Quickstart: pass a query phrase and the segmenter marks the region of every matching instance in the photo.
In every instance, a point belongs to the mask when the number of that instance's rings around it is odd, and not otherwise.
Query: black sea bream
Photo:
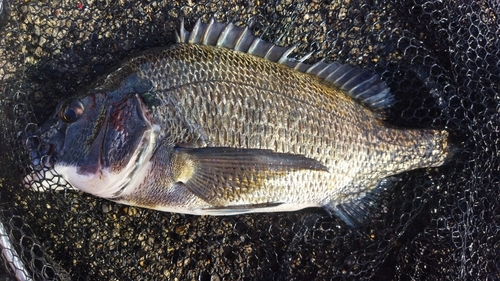
[[[125,62],[116,70],[102,79],[89,91],[62,102],[53,117],[40,126],[42,139],[51,146],[49,157],[54,169],[75,188],[116,202],[164,211],[203,215],[229,215],[254,212],[292,211],[317,206],[333,212],[350,225],[363,220],[370,199],[366,197],[389,176],[414,169],[441,166],[449,156],[448,133],[443,130],[419,129],[400,129],[386,126],[380,117],[393,102],[393,96],[379,77],[361,69],[337,63],[320,62],[312,65],[287,57],[293,49],[275,46],[252,35],[249,30],[212,21],[208,24],[197,23],[191,33],[181,27],[177,43],[167,48],[151,50]]]

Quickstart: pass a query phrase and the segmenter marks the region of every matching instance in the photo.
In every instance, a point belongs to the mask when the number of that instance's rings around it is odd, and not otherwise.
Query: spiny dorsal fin
[[[179,34],[177,34],[177,43],[188,43],[222,47],[246,53],[293,68],[301,72],[310,74],[332,83],[341,89],[347,94],[353,98],[359,100],[377,112],[382,112],[394,103],[393,97],[385,83],[381,81],[379,76],[360,68],[336,62],[328,63],[323,60],[311,65],[304,62],[313,54],[313,52],[306,54],[303,58],[297,59],[287,57],[295,50],[296,46],[288,47],[277,46],[258,37],[252,34],[248,28],[237,27],[231,23],[227,24],[219,23],[212,18],[208,24],[203,23],[199,18],[191,32],[187,31],[184,26],[184,21],[182,20]]]

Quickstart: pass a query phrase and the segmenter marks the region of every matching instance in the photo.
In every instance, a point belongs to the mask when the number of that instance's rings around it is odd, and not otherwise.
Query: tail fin
[[[452,131],[448,133],[447,141],[447,145],[446,149],[447,155],[445,159],[444,160],[442,165],[446,165],[450,163],[451,162],[459,161],[463,157],[459,157],[464,154],[464,152],[468,151],[465,146],[466,146],[466,142],[463,136],[460,136]]]

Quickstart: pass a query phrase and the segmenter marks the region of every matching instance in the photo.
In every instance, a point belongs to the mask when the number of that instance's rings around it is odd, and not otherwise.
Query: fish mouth
[[[28,135],[25,140],[24,144],[27,152],[28,152],[31,163],[31,166],[34,171],[38,171],[44,169],[53,167],[53,157],[52,157],[55,153],[55,145],[51,143],[45,141],[45,137],[38,126],[37,131]]]
[[[31,164],[31,172],[26,175],[22,180],[24,187],[40,191],[44,191],[50,189],[55,189],[53,190],[62,189],[60,185],[65,185],[65,182],[57,178],[54,174],[49,172],[54,169],[56,150],[56,146],[53,144],[39,141],[40,136],[31,136],[26,139],[26,146],[29,156]]]

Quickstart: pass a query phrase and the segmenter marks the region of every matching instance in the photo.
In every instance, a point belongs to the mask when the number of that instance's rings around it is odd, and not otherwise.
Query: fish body
[[[182,28],[176,44],[164,49],[154,49],[127,61],[119,68],[96,83],[93,89],[61,103],[53,117],[41,126],[43,139],[52,146],[51,160],[56,171],[75,188],[117,202],[164,211],[203,215],[228,215],[253,212],[293,211],[309,207],[324,207],[352,225],[366,217],[366,195],[376,191],[378,186],[389,176],[414,169],[441,166],[449,156],[448,133],[443,130],[393,128],[384,124],[381,115],[393,102],[392,94],[379,77],[360,69],[337,63],[320,62],[312,66],[288,57],[292,49],[274,46],[250,34],[249,30],[211,21],[207,26],[199,21],[191,33]]]

